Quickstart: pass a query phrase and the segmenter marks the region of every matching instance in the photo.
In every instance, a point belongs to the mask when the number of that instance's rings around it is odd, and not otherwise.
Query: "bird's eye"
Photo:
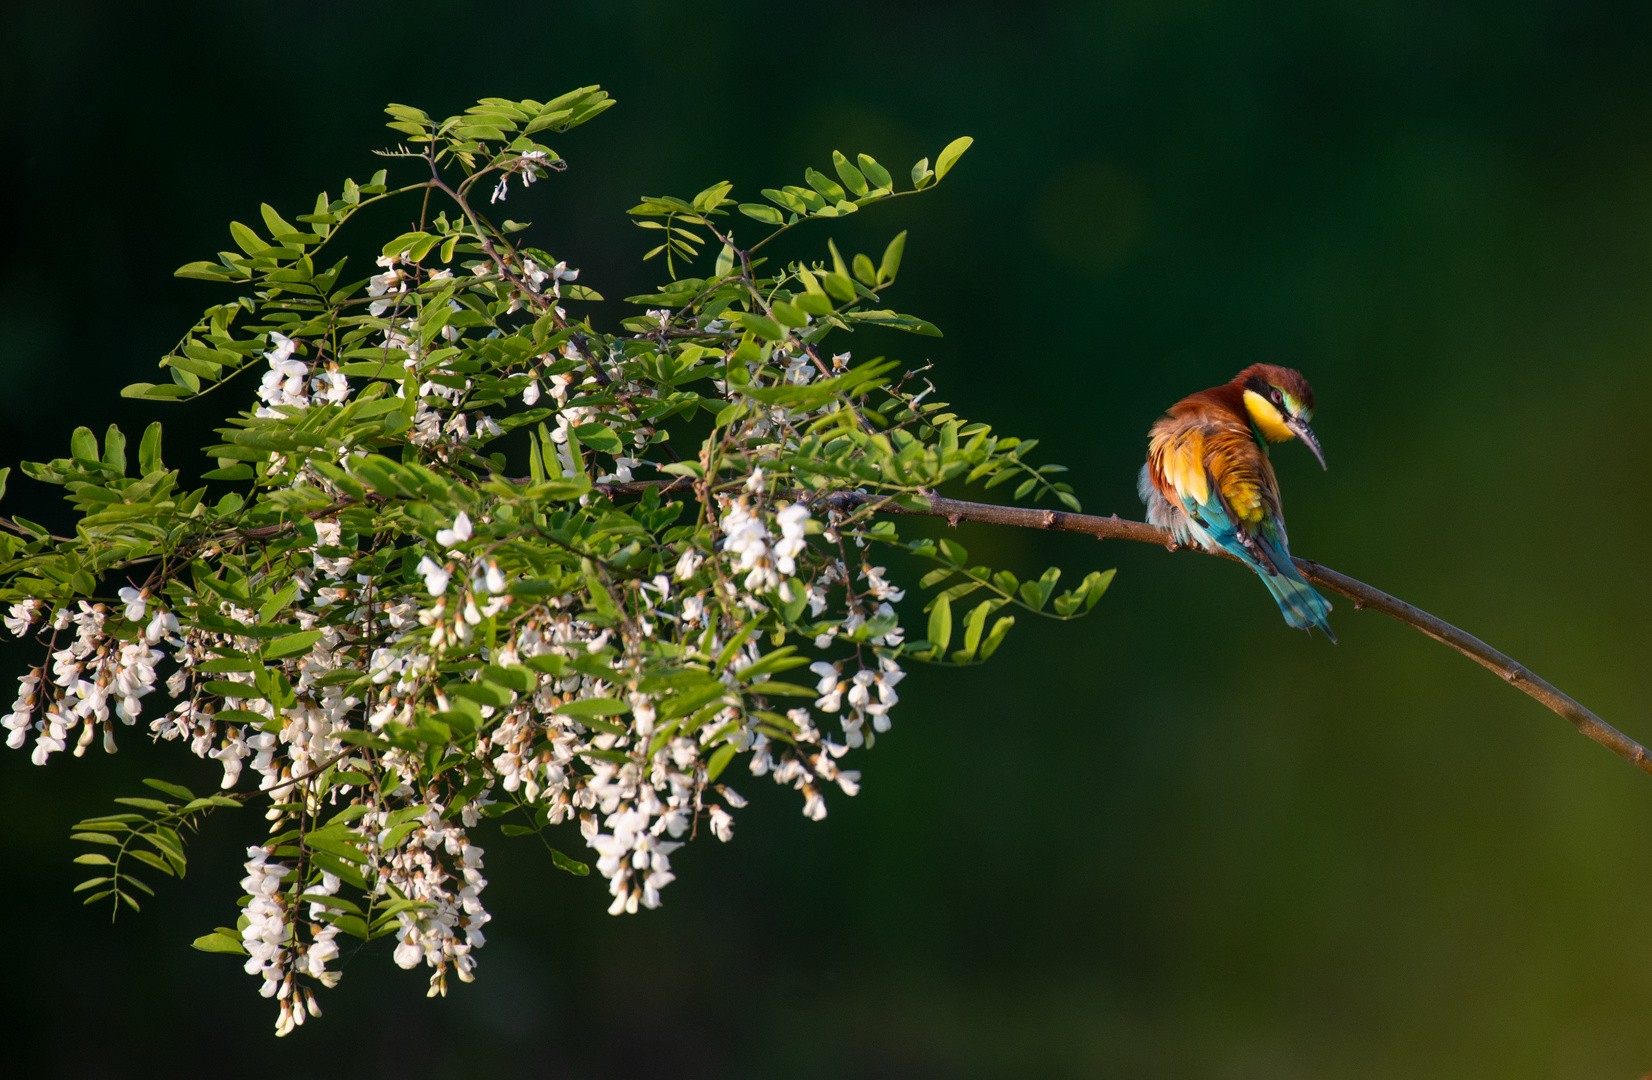
[[[1282,393],[1277,389],[1272,389],[1270,396],[1272,401],[1276,404],[1282,404]]]

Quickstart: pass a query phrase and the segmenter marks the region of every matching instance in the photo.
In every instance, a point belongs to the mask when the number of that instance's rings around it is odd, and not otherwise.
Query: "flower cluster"
[[[105,750],[115,750],[114,719],[131,726],[142,711],[142,700],[157,687],[156,665],[167,657],[156,645],[166,640],[176,645],[177,618],[160,612],[144,626],[145,599],[133,599],[125,609],[127,638],[109,632],[110,607],[81,600],[73,607],[60,608],[48,621],[54,646],[66,632],[72,631],[72,640],[51,651],[50,676],[38,667],[22,678],[13,708],[0,722],[8,730],[7,743],[13,748],[21,747],[32,729],[36,735],[32,759],[37,766],[75,740],[74,755],[81,756],[101,730]],[[43,610],[36,600],[13,603],[6,622],[14,633],[27,632]]]
[[[310,365],[296,357],[298,343],[278,332],[271,332],[270,339],[274,346],[264,354],[271,368],[265,374],[258,390],[259,399],[265,404],[255,414],[267,418],[282,415],[276,410],[283,406],[306,410],[313,402],[341,403],[349,398],[350,388],[347,377],[339,373],[336,362],[312,377]],[[376,284],[382,279],[374,278]]]
[[[143,436],[129,477],[125,436],[76,431],[70,458],[24,465],[26,475],[62,487],[83,516],[71,538],[0,520],[0,587],[9,631],[46,649],[2,722],[11,748],[31,747],[36,763],[148,716],[151,736],[220,766],[220,792],[206,797],[154,780],[176,803],[144,798],[77,834],[111,851],[81,860],[113,868],[82,886],[131,907],[135,863],[182,869],[182,827],[215,807],[258,806],[268,830],[247,848],[241,919],[196,943],[239,955],[278,1007],[283,1036],[319,1013],[316,992],[339,983],[340,938],[392,938],[395,964],[428,970],[432,995],[474,978],[486,927],[483,833],[539,834],[561,868],[584,875],[588,851],[616,915],[659,906],[679,849],[705,831],[727,843],[744,802],[729,769],[795,789],[803,815],[817,821],[862,783],[854,754],[888,731],[907,657],[947,659],[950,616],[931,618],[933,642],[910,642],[897,610],[905,595],[867,548],[898,539],[878,513],[893,498],[912,510],[941,482],[1009,479],[1069,498],[1018,456],[1027,447],[946,412],[888,365],[820,351],[827,332],[860,324],[934,333],[922,320],[866,305],[894,280],[904,233],[875,268],[864,255],[845,262],[765,266],[719,227],[728,185],[632,210],[666,237],[668,259],[691,259],[690,225],[722,241],[711,279],[676,278],[613,334],[567,311],[595,295],[565,262],[488,224],[470,202],[489,183],[496,202],[564,165],[529,132],[563,130],[607,107],[590,87],[552,102],[484,103],[443,126],[413,108],[392,106],[393,126],[416,141],[422,180],[394,193],[378,175],[289,224],[265,207],[272,242],[236,225],[242,251],[185,272],[249,286],[241,302],[213,307],[166,361],[174,385],[129,387],[130,396],[176,400],[251,368],[262,380],[211,447],[208,482],[246,485],[208,497],[161,463],[159,424]],[[365,204],[416,193],[420,226],[383,246],[377,274],[352,287],[316,256]],[[949,546],[941,573],[967,576],[937,602],[992,589],[967,620],[965,659],[989,655],[1012,619],[984,620],[1017,593]],[[894,182],[863,154],[862,202],[888,196]],[[792,214],[821,200],[785,192]],[[163,681],[170,707],[145,711]],[[467,176],[440,179],[455,157]]]

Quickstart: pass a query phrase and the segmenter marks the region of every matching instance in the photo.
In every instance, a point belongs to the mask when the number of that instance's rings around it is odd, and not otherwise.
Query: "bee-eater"
[[[1268,456],[1268,444],[1300,438],[1326,468],[1322,449],[1308,423],[1314,408],[1313,390],[1297,370],[1258,363],[1240,372],[1230,383],[1195,393],[1174,404],[1151,428],[1148,459],[1141,472],[1138,487],[1151,523],[1169,530],[1177,542],[1196,542],[1209,551],[1231,553],[1260,576],[1291,628],[1322,630],[1333,642],[1337,641],[1325,618],[1332,606],[1306,582],[1291,561],[1278,484]]]

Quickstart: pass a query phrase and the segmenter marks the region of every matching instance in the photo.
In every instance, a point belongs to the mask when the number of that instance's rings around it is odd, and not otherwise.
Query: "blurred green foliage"
[[[12,222],[0,293],[0,460],[50,458],[75,423],[140,430],[158,407],[115,397],[119,386],[145,376],[201,304],[170,270],[220,245],[221,221],[319,190],[375,139],[381,102],[415,97],[440,111],[488,93],[602,82],[621,107],[566,145],[571,170],[512,198],[606,296],[641,293],[662,283],[622,212],[646,190],[694,190],[719,177],[746,191],[845,145],[900,162],[968,129],[977,143],[945,192],[912,203],[901,303],[948,330],[927,347],[945,397],[964,414],[1042,438],[1088,509],[1131,516],[1146,427],[1164,405],[1260,359],[1300,367],[1314,383],[1331,472],[1277,455],[1296,548],[1478,632],[1643,740],[1642,656],[1652,632],[1641,477],[1652,330],[1651,9],[1627,4],[1357,2],[1336,6],[1168,3],[882,6],[875,17],[740,3],[713,10],[654,3],[466,11],[413,1],[399,5],[32,6],[7,13],[0,75],[13,120],[0,179]],[[83,797],[157,772],[149,747],[34,770],[21,754],[0,755],[6,858],[22,879],[4,1001],[9,1055],[60,1076],[177,1073],[420,1075],[683,1076],[1630,1077],[1652,1068],[1652,946],[1635,933],[1652,900],[1652,786],[1473,665],[1385,619],[1338,610],[1339,647],[1287,632],[1251,576],[1220,562],[1119,547],[1109,603],[1077,633],[1028,631],[979,671],[914,674],[868,786],[815,826],[763,791],[738,844],[686,851],[681,891],[644,919],[608,920],[578,881],[506,845],[488,853],[497,891],[484,979],[436,1006],[418,976],[362,962],[324,1024],[276,1047],[239,971],[186,945],[228,898],[191,889],[228,876],[241,853],[204,835],[178,902],[113,930],[73,903],[64,827],[97,808]],[[1093,541],[965,529],[973,554],[1019,571],[1089,559]],[[53,495],[13,481],[14,511],[54,523]],[[293,140],[321,112],[338,118],[328,142]],[[435,35],[496,50],[429,53]],[[180,420],[167,413],[170,444],[201,445]],[[848,251],[884,242],[847,221]],[[1025,380],[1060,393],[1005,392]]]

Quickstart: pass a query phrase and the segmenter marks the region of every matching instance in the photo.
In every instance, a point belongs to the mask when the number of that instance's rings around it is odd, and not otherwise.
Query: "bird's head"
[[[1313,392],[1306,379],[1298,371],[1273,365],[1257,364],[1242,371],[1234,381],[1242,390],[1246,409],[1258,432],[1270,442],[1280,442],[1299,437],[1316,456],[1323,468],[1327,468],[1319,441],[1309,426],[1314,410]]]

